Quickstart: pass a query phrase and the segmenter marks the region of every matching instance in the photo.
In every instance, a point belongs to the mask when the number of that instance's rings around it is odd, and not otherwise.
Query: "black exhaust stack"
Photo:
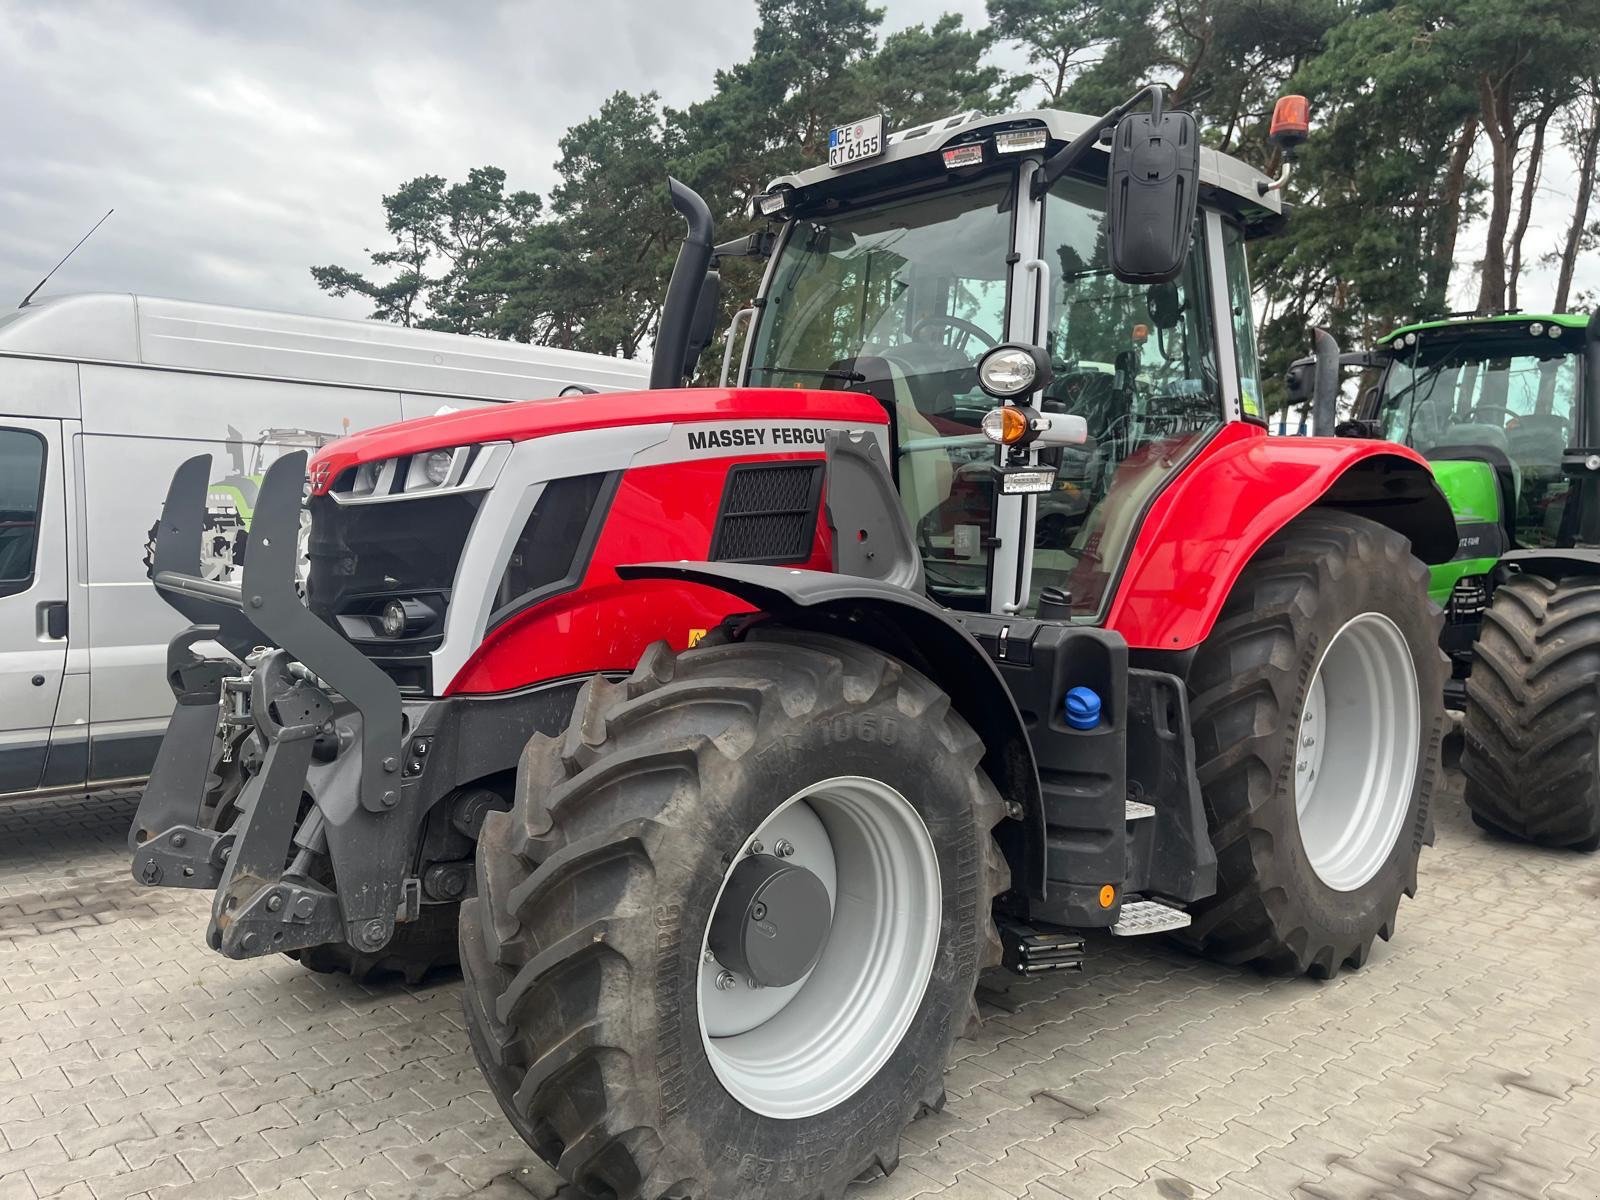
[[[695,191],[670,176],[668,182],[671,201],[675,210],[685,218],[688,228],[668,285],[655,345],[650,380],[650,389],[676,388],[682,386],[686,372],[688,344],[693,331],[699,300],[713,253],[713,222],[708,206]]]
[[[1315,364],[1312,422],[1314,436],[1333,437],[1337,419],[1337,400],[1339,391],[1341,350],[1338,343],[1326,329],[1313,327],[1313,341]]]

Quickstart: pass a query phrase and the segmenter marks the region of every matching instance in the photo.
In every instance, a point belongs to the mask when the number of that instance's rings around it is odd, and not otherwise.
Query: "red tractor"
[[[492,1089],[520,1134],[585,1197],[836,1197],[863,1172],[893,1169],[902,1126],[942,1100],[942,1072],[988,966],[1031,974],[1081,965],[1087,933],[1172,933],[1219,960],[1323,977],[1362,962],[1411,892],[1440,774],[1443,666],[1426,565],[1455,553],[1452,514],[1419,455],[1379,441],[1268,438],[1260,409],[1244,244],[1282,224],[1277,182],[1198,144],[1194,122],[1151,90],[1100,118],[1057,112],[955,117],[885,137],[880,118],[834,130],[832,164],[778,180],[752,203],[772,228],[718,248],[699,197],[672,186],[691,230],[670,283],[650,392],[553,400],[413,421],[334,442],[309,462],[309,575],[303,600],[294,585],[306,460],[284,457],[263,480],[241,587],[203,579],[194,558],[209,472],[202,457],[178,471],[163,516],[154,583],[193,622],[168,654],[177,710],[129,838],[136,879],[215,890],[209,943],[233,959],[287,951],[315,969],[426,971],[461,952],[470,1038]],[[767,256],[760,298],[730,329],[723,388],[681,389],[717,309],[713,257]]]

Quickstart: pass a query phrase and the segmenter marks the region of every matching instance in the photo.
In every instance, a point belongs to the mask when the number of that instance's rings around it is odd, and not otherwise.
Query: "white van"
[[[148,773],[174,700],[164,678],[165,645],[183,622],[148,583],[150,545],[170,477],[179,463],[200,452],[214,455],[203,558],[207,575],[227,579],[244,553],[256,484],[273,457],[363,428],[479,404],[555,396],[564,389],[627,390],[647,387],[648,365],[574,352],[410,329],[383,323],[316,318],[120,294],[85,294],[42,300],[0,317],[0,799],[85,792],[136,783]]]

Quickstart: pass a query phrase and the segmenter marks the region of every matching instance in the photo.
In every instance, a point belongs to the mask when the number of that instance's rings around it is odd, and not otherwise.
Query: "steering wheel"
[[[963,352],[969,340],[974,336],[979,339],[984,349],[990,349],[999,344],[997,340],[976,324],[965,319],[949,315],[935,315],[920,320],[911,331],[911,338],[915,341],[924,330],[931,326],[956,329],[961,336],[954,342],[945,344]]]

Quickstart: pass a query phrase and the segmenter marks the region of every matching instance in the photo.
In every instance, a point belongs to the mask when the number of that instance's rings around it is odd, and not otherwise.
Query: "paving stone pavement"
[[[896,1174],[852,1189],[850,1200],[992,1200],[1273,1198],[1600,1198],[1600,860],[1488,841],[1465,821],[1455,798],[1444,802],[1437,847],[1425,855],[1419,898],[1402,906],[1396,940],[1379,948],[1365,969],[1327,984],[1270,978],[1207,964],[1153,939],[1094,941],[1084,973],[1017,983],[995,978],[978,1040],[963,1043],[947,1078],[948,1106],[909,1128]],[[138,887],[129,877],[123,841],[134,801],[121,798],[0,806],[0,1200],[179,1200],[241,1197],[524,1200],[553,1195],[552,1177],[512,1133],[478,1079],[462,1028],[457,980],[373,987],[309,973],[285,958],[229,963],[201,945],[208,896]]]

